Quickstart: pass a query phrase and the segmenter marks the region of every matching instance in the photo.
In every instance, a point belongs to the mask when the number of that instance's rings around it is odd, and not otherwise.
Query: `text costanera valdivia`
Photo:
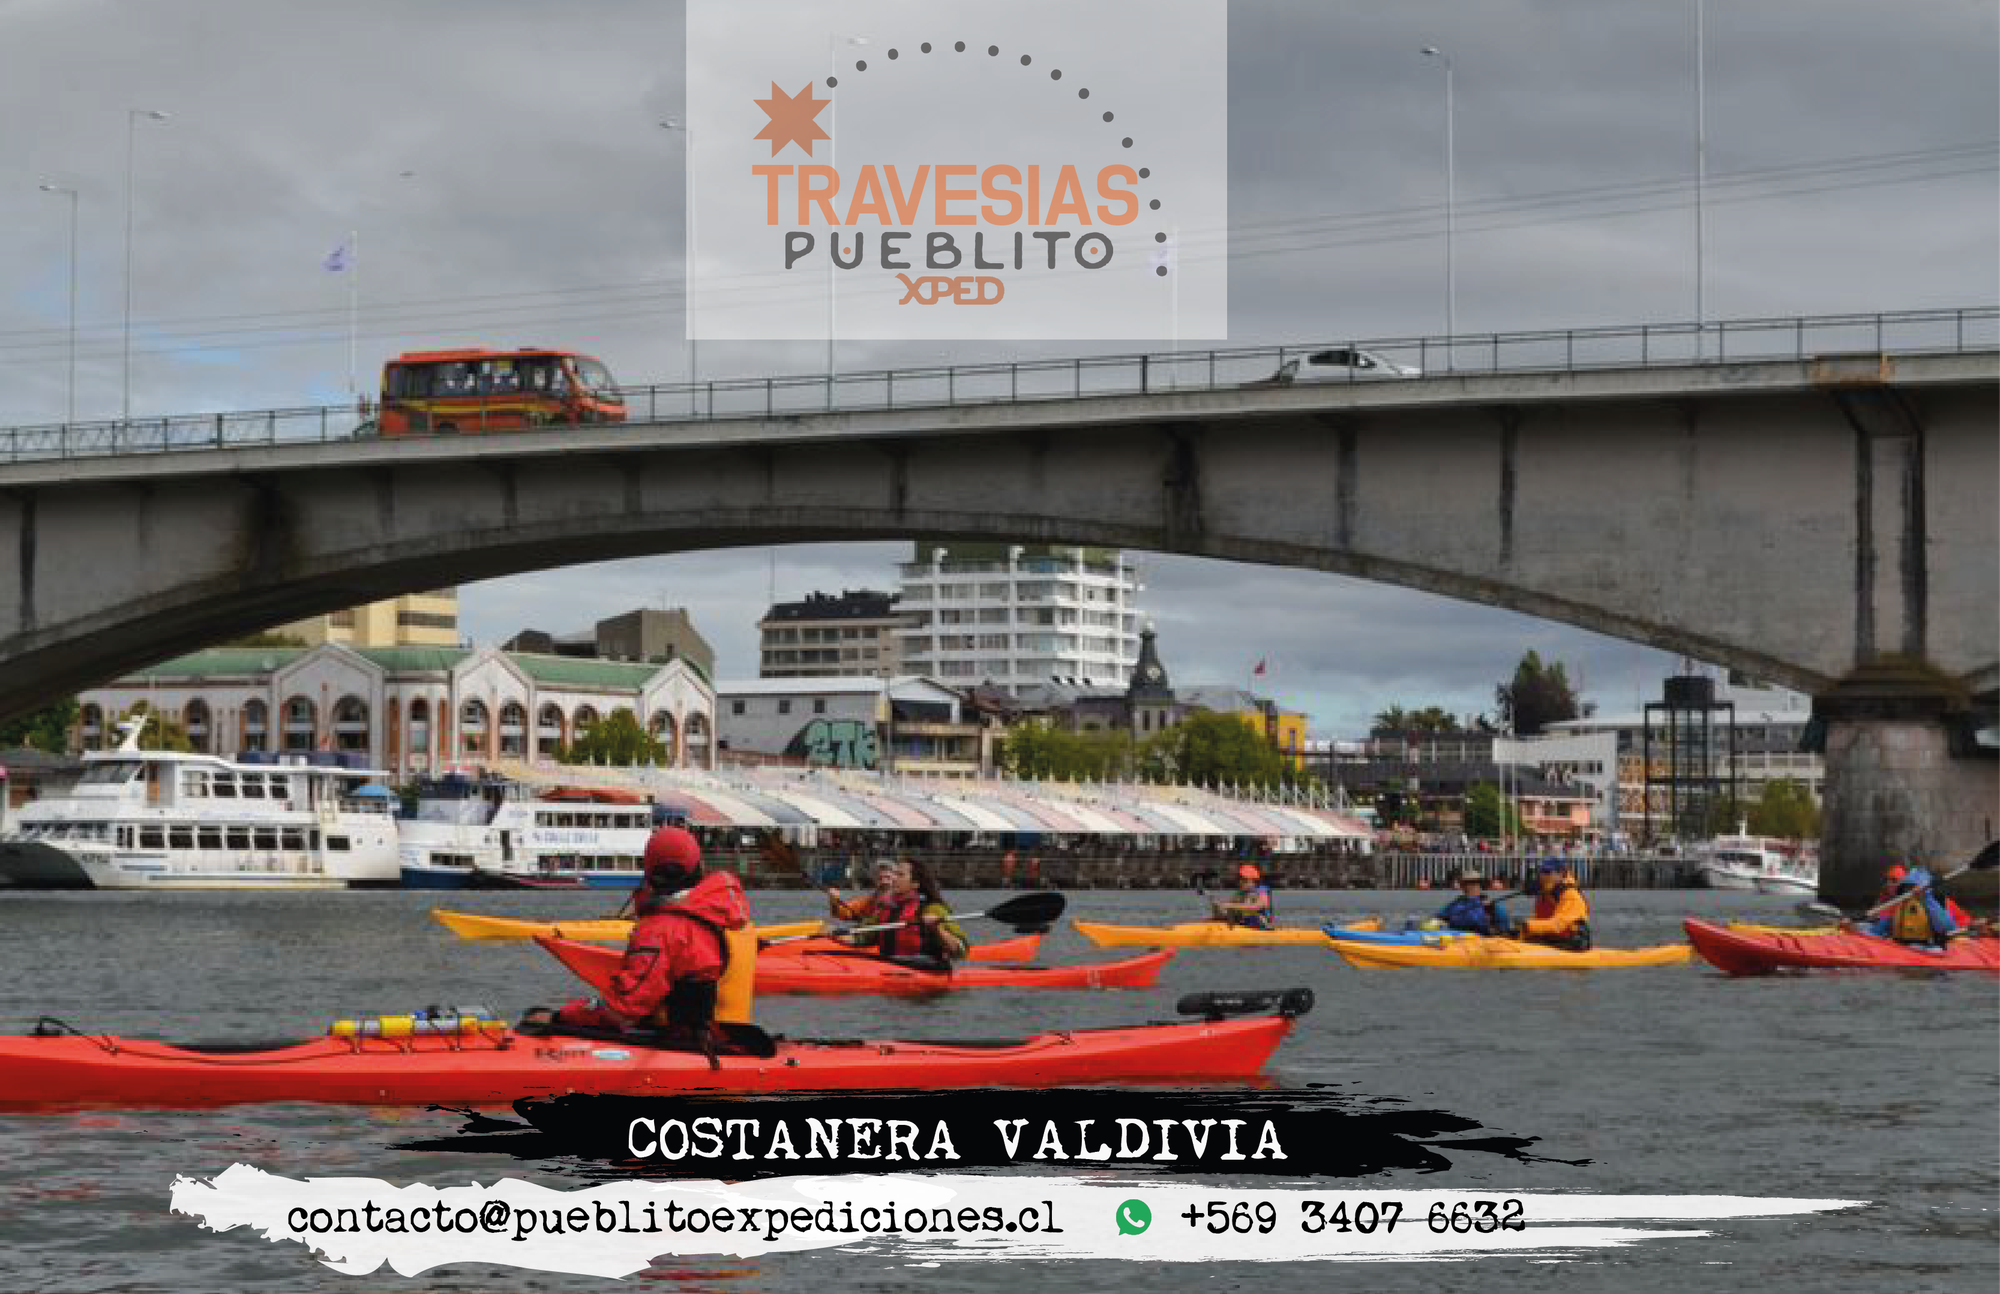
[[[785,1160],[924,1162],[961,1159],[950,1122],[853,1117],[784,1119],[704,1117],[692,1118],[633,1118],[627,1128],[627,1148],[636,1159],[740,1161]],[[1270,1119],[1257,1121],[1224,1118],[1031,1120],[1017,1118],[989,1120],[990,1134],[977,1125],[963,1125],[957,1134],[994,1135],[1007,1160],[1102,1163],[1116,1160],[1154,1162],[1275,1160],[1288,1158]]]

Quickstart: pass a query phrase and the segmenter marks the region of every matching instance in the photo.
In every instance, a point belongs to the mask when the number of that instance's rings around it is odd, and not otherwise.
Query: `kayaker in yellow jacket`
[[[1586,951],[1591,947],[1588,904],[1564,862],[1550,858],[1540,865],[1537,875],[1537,892],[1533,916],[1515,926],[1515,938],[1576,951]]]

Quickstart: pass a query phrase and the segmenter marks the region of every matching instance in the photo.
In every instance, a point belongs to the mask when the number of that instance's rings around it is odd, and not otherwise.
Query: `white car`
[[[1398,363],[1371,351],[1345,347],[1317,351],[1303,357],[1285,361],[1270,380],[1280,384],[1303,382],[1348,381],[1376,378],[1404,379],[1423,376],[1420,368]]]

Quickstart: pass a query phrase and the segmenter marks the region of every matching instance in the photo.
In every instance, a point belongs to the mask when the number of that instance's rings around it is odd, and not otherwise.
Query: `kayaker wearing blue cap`
[[[1541,864],[1537,873],[1537,893],[1533,916],[1514,927],[1515,938],[1575,951],[1588,951],[1591,946],[1588,905],[1565,863],[1552,857]]]
[[[1484,886],[1484,876],[1476,869],[1467,868],[1458,875],[1461,894],[1438,912],[1437,918],[1448,929],[1486,935],[1503,933],[1510,928],[1502,904],[1487,897]]]

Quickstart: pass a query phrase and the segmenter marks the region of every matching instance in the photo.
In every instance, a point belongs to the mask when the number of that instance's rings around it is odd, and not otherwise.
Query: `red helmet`
[[[683,827],[665,826],[654,830],[647,841],[642,864],[649,888],[666,893],[683,888],[700,873],[702,865],[701,847],[695,837]]]
[[[1252,864],[1244,863],[1239,866],[1237,873],[1242,880],[1255,883],[1261,880],[1261,870]]]
[[[1885,873],[1885,880],[1896,882],[1902,881],[1907,874],[1907,870],[1904,865],[1897,863],[1890,866]]]

